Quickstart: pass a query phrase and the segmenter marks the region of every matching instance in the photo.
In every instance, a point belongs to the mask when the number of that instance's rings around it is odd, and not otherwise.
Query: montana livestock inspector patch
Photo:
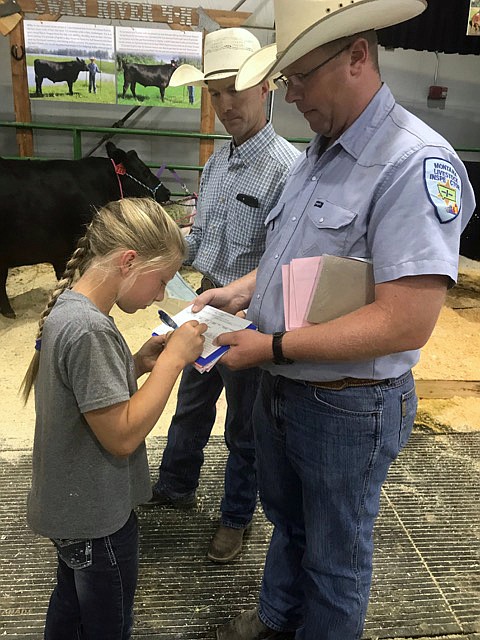
[[[424,178],[425,184],[429,198],[433,205],[437,216],[441,223],[447,223],[457,218],[461,208],[462,183],[459,175],[451,163],[445,160],[438,158],[429,158],[424,160]]]

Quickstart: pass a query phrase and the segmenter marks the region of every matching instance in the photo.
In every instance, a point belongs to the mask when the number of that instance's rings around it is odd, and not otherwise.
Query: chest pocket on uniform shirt
[[[308,207],[306,212],[308,219],[308,231],[305,235],[304,242],[304,255],[336,254],[340,255],[345,252],[348,248],[351,238],[357,213],[334,204],[327,201],[317,200]]]

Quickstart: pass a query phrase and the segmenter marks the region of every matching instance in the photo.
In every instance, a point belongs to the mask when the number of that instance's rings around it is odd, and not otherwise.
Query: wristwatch
[[[273,360],[274,364],[281,365],[285,365],[292,364],[294,361],[291,359],[284,356],[282,348],[282,341],[284,334],[285,336],[286,331],[272,333],[272,342]]]

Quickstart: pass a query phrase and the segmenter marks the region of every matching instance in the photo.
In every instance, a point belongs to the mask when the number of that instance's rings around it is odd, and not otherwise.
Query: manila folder
[[[344,315],[373,302],[375,298],[373,268],[371,262],[357,258],[322,255],[322,267],[319,271],[318,280],[312,294],[307,313],[307,321],[314,323],[326,322]]]

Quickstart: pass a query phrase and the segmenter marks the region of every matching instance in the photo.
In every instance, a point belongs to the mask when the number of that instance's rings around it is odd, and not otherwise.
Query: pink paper
[[[290,265],[282,265],[282,276],[283,296],[284,312],[285,326],[287,331],[291,329],[290,324],[289,302],[290,296],[290,281],[289,283],[290,275]]]
[[[315,256],[313,257],[301,258],[293,259],[289,266],[289,285],[287,293],[284,285],[284,307],[285,305],[285,295],[287,295],[289,314],[289,330],[306,326],[311,326],[311,323],[306,320],[308,306],[322,266],[322,256]],[[282,268],[282,277],[283,275],[283,266]]]

